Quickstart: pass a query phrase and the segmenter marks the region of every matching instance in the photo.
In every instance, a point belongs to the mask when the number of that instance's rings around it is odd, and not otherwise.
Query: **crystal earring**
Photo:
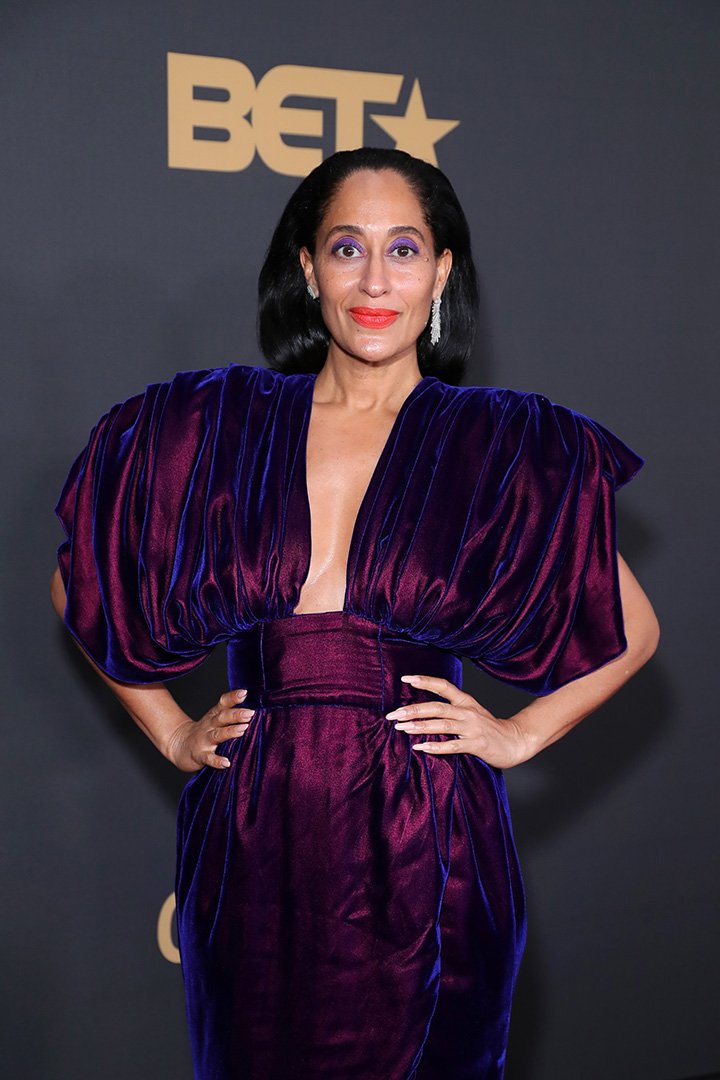
[[[307,285],[307,291],[312,299],[315,300],[319,298],[317,296],[309,282]]]
[[[440,317],[441,299],[440,295],[433,300],[431,314],[430,337],[430,341],[433,346],[437,345],[440,339],[441,333],[441,321]]]

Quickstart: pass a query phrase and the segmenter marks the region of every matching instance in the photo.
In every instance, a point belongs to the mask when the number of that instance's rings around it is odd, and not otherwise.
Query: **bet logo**
[[[168,165],[172,168],[232,172],[245,170],[257,154],[268,169],[283,175],[302,177],[322,162],[323,150],[317,145],[302,145],[302,140],[323,140],[328,105],[335,113],[335,150],[353,149],[365,144],[366,125],[376,125],[393,139],[396,146],[437,166],[435,144],[457,127],[460,121],[428,118],[419,80],[415,79],[403,114],[367,111],[378,106],[396,106],[406,78],[402,75],[282,64],[267,71],[257,84],[249,67],[235,59],[171,52],[167,54],[168,119]]]

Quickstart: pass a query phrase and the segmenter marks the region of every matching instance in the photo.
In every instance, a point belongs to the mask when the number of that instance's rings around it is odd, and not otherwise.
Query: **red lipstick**
[[[351,316],[359,325],[369,328],[378,329],[387,327],[399,316],[400,312],[394,310],[375,308],[356,307],[348,310]]]

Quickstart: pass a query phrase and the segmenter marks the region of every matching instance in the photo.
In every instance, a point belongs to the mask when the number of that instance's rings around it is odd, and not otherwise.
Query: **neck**
[[[398,407],[422,378],[414,350],[411,356],[378,362],[366,361],[343,355],[338,357],[331,348],[322,369],[316,376],[314,398],[318,401],[339,403],[363,409],[379,405]]]

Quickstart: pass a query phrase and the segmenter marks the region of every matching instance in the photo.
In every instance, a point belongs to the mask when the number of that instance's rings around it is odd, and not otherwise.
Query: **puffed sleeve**
[[[153,683],[181,676],[205,661],[223,631],[197,605],[203,589],[200,560],[204,463],[212,452],[213,400],[216,396],[210,371],[177,375],[173,381],[148,385],[145,391],[111,407],[92,428],[87,444],[72,463],[55,509],[66,535],[56,554],[67,596],[64,623],[83,649],[106,674],[125,683]]]
[[[566,406],[553,403],[540,394],[527,394],[502,427],[492,454],[484,466],[475,511],[483,521],[483,543],[465,567],[466,582],[479,580],[475,571],[482,564],[481,580],[487,584],[480,601],[481,617],[474,625],[483,627],[465,654],[480,668],[501,681],[541,697],[615,659],[627,649],[619,585],[615,493],[635,476],[645,460],[604,425]]]

